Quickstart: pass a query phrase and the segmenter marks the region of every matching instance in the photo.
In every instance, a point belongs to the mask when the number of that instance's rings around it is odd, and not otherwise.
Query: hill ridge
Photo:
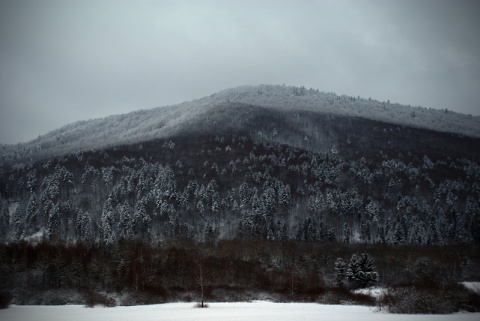
[[[28,142],[2,146],[0,153],[4,162],[55,156],[86,150],[111,147],[122,144],[136,143],[148,140],[167,137],[178,133],[181,128],[185,129],[190,124],[208,119],[210,114],[221,106],[240,107],[244,104],[287,112],[297,112],[306,111],[335,116],[356,117],[389,123],[409,126],[473,137],[480,137],[480,117],[461,114],[445,110],[436,110],[417,107],[410,107],[394,103],[327,93],[301,87],[274,85],[257,85],[255,86],[243,86],[227,89],[202,98],[174,105],[136,111],[125,114],[112,115],[107,117],[71,123]]]

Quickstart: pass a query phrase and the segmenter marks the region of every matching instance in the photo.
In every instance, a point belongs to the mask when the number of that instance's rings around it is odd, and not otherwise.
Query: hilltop
[[[438,110],[407,106],[357,97],[342,96],[299,87],[261,85],[240,87],[222,91],[203,98],[175,105],[140,111],[70,124],[28,142],[15,145],[5,145],[0,148],[3,162],[31,161],[73,153],[147,141],[154,139],[162,139],[185,133],[197,126],[222,126],[227,128],[240,130],[242,125],[248,120],[249,113],[267,110],[276,113],[280,112],[296,119],[298,129],[304,131],[306,122],[300,118],[302,113],[333,117],[356,118],[403,126],[476,138],[480,138],[480,117],[460,114],[445,110]],[[301,139],[316,135],[315,131],[305,130]],[[263,124],[256,124],[257,129],[261,131],[263,126],[275,128],[268,122]],[[310,144],[314,150],[323,150],[325,146]]]

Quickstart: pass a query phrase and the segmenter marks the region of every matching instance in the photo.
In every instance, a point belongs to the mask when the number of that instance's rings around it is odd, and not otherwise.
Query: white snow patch
[[[24,236],[24,241],[34,244],[40,243],[45,237],[45,230],[43,227],[42,229],[35,233],[29,236],[25,237]]]
[[[480,282],[460,282],[462,285],[471,290],[475,292],[480,293]]]
[[[274,303],[262,301],[258,301],[250,303],[209,303],[210,307],[206,309],[194,308],[194,303],[175,303],[127,307],[103,308],[88,308],[78,305],[54,306],[14,306],[0,311],[0,320],[5,321],[29,320],[42,321],[68,320],[73,321],[80,320],[97,321],[112,320],[116,321],[131,320],[153,321],[184,320],[211,321],[220,320],[276,321],[299,320],[322,320],[337,321],[341,320],[370,321],[382,320],[393,321],[422,320],[449,321],[462,320],[460,321],[479,320],[480,313],[458,313],[447,315],[411,315],[389,314],[378,312],[371,308],[362,306],[323,305],[312,303]]]
[[[358,289],[352,292],[356,293],[365,294],[370,296],[376,299],[380,298],[383,295],[387,292],[387,289],[378,287],[372,287],[370,288]]]
[[[13,221],[14,215],[19,205],[19,203],[18,201],[14,201],[9,204],[8,204],[9,222],[10,224],[14,222]]]

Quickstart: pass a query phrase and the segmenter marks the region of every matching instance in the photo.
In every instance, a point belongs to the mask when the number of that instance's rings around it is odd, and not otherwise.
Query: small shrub
[[[414,285],[397,286],[389,289],[388,292],[381,297],[378,304],[381,310],[383,308],[392,313],[413,314],[448,314],[462,310],[474,312],[480,311],[480,295],[453,284],[442,286],[433,286],[429,287]]]
[[[332,288],[328,290],[322,295],[318,297],[317,302],[323,304],[345,304],[360,305],[373,306],[377,303],[374,298],[366,294],[358,293],[352,293],[349,289],[341,287],[336,288]]]
[[[0,291],[0,309],[4,309],[8,308],[12,299],[12,297],[10,293],[5,291]]]
[[[206,303],[202,302],[198,302],[195,306],[197,308],[207,308],[210,306]]]
[[[41,304],[46,305],[64,305],[68,303],[68,295],[62,291],[58,291],[48,290],[42,293],[42,299]]]
[[[85,303],[86,307],[93,307],[97,305],[101,305],[107,307],[114,307],[117,305],[116,300],[112,298],[102,294],[96,293],[92,291],[88,291],[86,295],[85,296]]]

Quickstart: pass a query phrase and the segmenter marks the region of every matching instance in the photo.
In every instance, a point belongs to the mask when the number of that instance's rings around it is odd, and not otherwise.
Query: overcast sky
[[[310,87],[324,91],[435,108],[442,108],[475,115],[480,113],[480,1],[404,0],[304,1],[300,0],[282,1],[196,1],[0,0],[0,143],[16,143],[26,141],[72,122],[172,104],[203,97],[221,90],[242,85],[281,84]]]

